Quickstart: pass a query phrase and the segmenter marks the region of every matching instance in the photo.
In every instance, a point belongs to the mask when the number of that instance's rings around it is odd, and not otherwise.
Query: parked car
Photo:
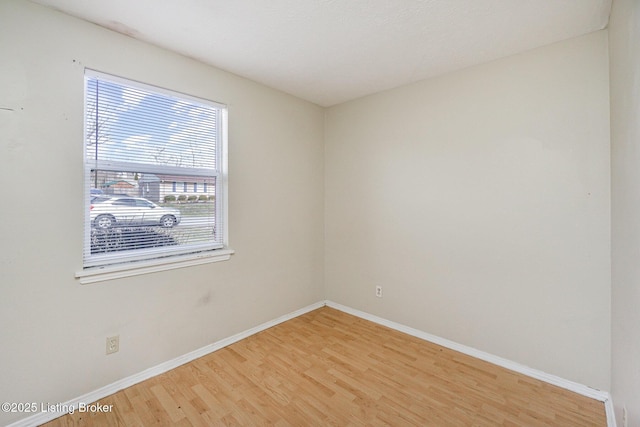
[[[97,196],[92,199],[90,207],[90,219],[93,226],[97,228],[106,229],[116,226],[159,226],[167,228],[171,228],[179,223],[181,219],[181,215],[179,209],[161,207],[146,199],[123,196]]]

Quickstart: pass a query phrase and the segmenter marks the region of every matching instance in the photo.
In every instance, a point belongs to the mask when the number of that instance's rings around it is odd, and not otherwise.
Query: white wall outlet
[[[382,296],[382,286],[376,286],[376,297],[381,298]]]
[[[624,427],[628,427],[628,417],[626,405],[622,407],[622,426]]]
[[[119,335],[115,335],[117,336],[107,337],[106,342],[106,355],[110,354],[115,353],[119,351]]]

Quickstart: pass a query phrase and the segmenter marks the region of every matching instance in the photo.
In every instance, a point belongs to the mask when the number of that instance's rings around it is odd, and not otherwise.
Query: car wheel
[[[110,215],[99,215],[95,220],[95,225],[97,228],[106,229],[111,228],[115,223],[115,218],[114,218]]]
[[[173,227],[176,223],[176,219],[174,216],[170,215],[166,215],[162,217],[160,221],[160,225],[165,228],[169,228]]]

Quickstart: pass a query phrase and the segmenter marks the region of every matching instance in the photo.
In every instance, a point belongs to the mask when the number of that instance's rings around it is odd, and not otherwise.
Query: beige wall
[[[612,393],[617,412],[617,420],[621,421],[622,406],[627,406],[630,426],[640,426],[640,289],[640,115],[640,2],[633,0],[614,0],[609,32],[611,75],[611,132],[612,154],[612,365]]]
[[[595,388],[610,389],[610,195],[607,33],[603,31],[329,108],[325,124],[326,298]],[[374,296],[375,285],[383,286],[383,299]]]
[[[150,367],[323,299],[323,110],[317,106],[169,52],[24,1],[2,0],[0,4],[0,177],[3,204],[0,225],[0,401],[60,403]],[[83,67],[91,68],[221,102],[229,105],[229,152],[230,174],[229,202],[231,246],[237,251],[230,261],[82,286],[73,277],[82,268],[83,174]],[[120,334],[120,353],[105,357],[105,337]],[[21,417],[17,414],[0,414],[0,426]]]
[[[325,298],[588,385],[610,390],[610,306],[609,127],[607,33],[601,32],[337,106],[326,110],[189,59],[21,0],[0,0],[0,175],[5,203],[0,223],[0,323],[0,401],[60,403]],[[72,277],[82,266],[82,106],[84,66],[226,103],[230,118],[230,237],[236,253],[230,261],[82,286]],[[614,343],[614,359],[617,351],[623,368],[614,374],[614,391],[631,403],[634,387],[623,379],[634,358],[623,357],[626,338]],[[617,170],[630,178],[616,187],[614,169],[614,194],[635,191],[632,165]],[[105,357],[105,336],[120,334],[121,352]],[[629,304],[614,321],[623,332],[626,318],[638,323]],[[619,235],[629,228],[638,207],[619,217]],[[636,241],[624,239],[620,259],[634,255]],[[619,287],[618,306],[634,296],[632,286]],[[627,267],[620,282],[633,282],[635,271]],[[622,93],[631,86],[628,79],[612,91]],[[376,284],[385,288],[382,300],[373,295]],[[20,417],[0,414],[0,425]]]

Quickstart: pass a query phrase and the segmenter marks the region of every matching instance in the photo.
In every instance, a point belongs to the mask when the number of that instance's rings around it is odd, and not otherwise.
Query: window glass
[[[224,221],[222,163],[227,109],[220,104],[88,70],[85,74],[85,182],[86,194],[84,260],[84,268],[214,250],[225,246]],[[179,181],[183,183],[182,192],[186,193],[191,182],[195,193],[201,182],[207,197],[201,199],[195,196],[175,195]]]

